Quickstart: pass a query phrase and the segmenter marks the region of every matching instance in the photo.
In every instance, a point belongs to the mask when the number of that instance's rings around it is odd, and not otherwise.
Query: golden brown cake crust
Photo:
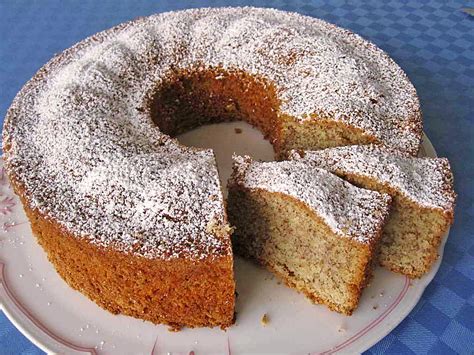
[[[234,314],[235,285],[233,279],[233,259],[231,255],[216,259],[195,261],[184,259],[176,259],[166,260],[145,258],[94,245],[86,239],[71,235],[57,224],[29,207],[25,202],[21,192],[15,189],[20,197],[31,225],[33,233],[61,277],[73,288],[79,291],[103,308],[114,314],[123,314],[161,324],[168,324],[172,330],[178,330],[182,327],[211,327],[218,326],[224,329],[233,324]]]

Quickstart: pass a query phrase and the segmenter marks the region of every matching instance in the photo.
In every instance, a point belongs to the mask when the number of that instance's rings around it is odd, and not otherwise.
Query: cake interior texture
[[[361,291],[371,277],[372,267],[371,259],[374,254],[374,246],[355,242],[347,237],[342,237],[334,233],[318,216],[302,203],[286,195],[262,190],[244,189],[234,186],[229,188],[229,218],[236,228],[233,237],[233,248],[239,254],[256,261],[270,270],[282,279],[288,285],[305,294],[312,302],[325,304],[331,309],[350,316],[357,306]]]
[[[339,174],[354,185],[389,194],[393,197],[390,215],[384,228],[379,257],[380,264],[392,271],[404,274],[413,278],[419,278],[429,271],[432,265],[438,259],[438,249],[443,236],[453,220],[453,216],[439,209],[420,206],[388,186],[373,179],[353,174]]]

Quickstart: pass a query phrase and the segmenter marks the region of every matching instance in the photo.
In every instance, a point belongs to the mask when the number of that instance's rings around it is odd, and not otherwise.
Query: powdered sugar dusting
[[[334,232],[342,236],[347,236],[363,243],[370,243],[380,234],[384,220],[388,214],[391,198],[387,195],[356,187],[328,172],[300,161],[264,162],[253,161],[248,157],[234,157],[234,172],[230,184],[240,185],[250,189],[263,189],[267,191],[286,194],[303,202],[312,209],[321,217]]]
[[[225,223],[225,213],[212,151],[198,151],[180,146],[176,141],[161,133],[151,120],[145,102],[171,69],[197,67],[218,67],[242,70],[265,78],[276,87],[281,103],[280,113],[293,115],[300,123],[318,117],[340,120],[359,128],[396,147],[412,152],[417,150],[421,131],[418,102],[414,88],[399,67],[381,51],[358,36],[316,19],[275,10],[248,8],[223,8],[190,10],[160,14],[126,23],[86,39],[53,59],[30,80],[14,100],[5,120],[4,137],[5,165],[10,176],[22,186],[32,207],[58,221],[67,229],[90,239],[103,246],[116,245],[121,249],[149,257],[175,257],[188,254],[194,258],[230,252],[230,242],[208,232],[207,223]]]
[[[303,161],[338,174],[352,174],[376,180],[380,183],[388,186],[415,203],[423,207],[441,209],[452,215],[454,209],[455,195],[453,188],[453,177],[448,160],[444,158],[415,158],[394,150],[372,145],[365,146],[351,146],[332,148],[319,151],[307,151],[302,159],[297,152],[292,152],[290,158]]]

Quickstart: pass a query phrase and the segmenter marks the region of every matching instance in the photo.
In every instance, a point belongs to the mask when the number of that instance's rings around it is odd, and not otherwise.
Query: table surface
[[[425,130],[440,156],[448,157],[454,170],[455,186],[458,196],[455,223],[451,230],[440,270],[413,311],[398,327],[366,353],[441,353],[474,353],[474,125],[474,18],[461,11],[462,7],[474,7],[474,3],[463,1],[335,1],[288,0],[223,1],[214,0],[200,1],[117,1],[111,0],[93,1],[26,1],[0,0],[0,116],[2,120],[14,96],[28,79],[55,54],[89,35],[135,17],[171,10],[208,6],[251,6],[272,7],[318,17],[354,31],[380,46],[405,70],[418,90],[423,110]],[[43,353],[24,337],[0,311],[0,354],[38,354]]]

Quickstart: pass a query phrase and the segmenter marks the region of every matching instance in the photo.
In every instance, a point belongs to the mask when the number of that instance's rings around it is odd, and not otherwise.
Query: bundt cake
[[[350,315],[357,306],[361,292],[370,278],[373,264],[373,257],[376,252],[383,226],[389,210],[391,199],[389,195],[356,187],[332,174],[302,161],[262,162],[253,161],[248,157],[236,157],[231,178],[228,184],[228,205],[229,221],[236,227],[232,242],[237,253],[253,259],[273,272],[290,286],[306,294],[313,302],[326,304],[330,309]]]
[[[277,154],[296,148],[314,149],[348,144],[383,143],[413,155],[418,151],[422,130],[421,114],[415,89],[401,69],[382,51],[357,35],[317,19],[275,10],[251,8],[206,8],[164,13],[131,21],[92,36],[59,54],[38,71],[17,95],[7,113],[3,131],[4,164],[14,189],[21,199],[36,236],[60,275],[72,286],[108,310],[174,326],[229,326],[233,318],[234,296],[233,261],[228,227],[213,152],[183,147],[172,137],[198,125],[225,120],[243,119],[260,128],[273,143]]]
[[[453,177],[448,160],[444,158],[415,158],[401,152],[379,146],[368,145],[364,146],[349,146],[333,148],[317,151],[308,151],[303,153],[291,152],[290,158],[330,171],[358,186],[392,195],[393,204],[387,224],[385,225],[380,250],[380,264],[391,270],[415,278],[420,277],[428,271],[438,256],[438,248],[442,238],[453,221],[455,200],[456,196],[453,189]]]

